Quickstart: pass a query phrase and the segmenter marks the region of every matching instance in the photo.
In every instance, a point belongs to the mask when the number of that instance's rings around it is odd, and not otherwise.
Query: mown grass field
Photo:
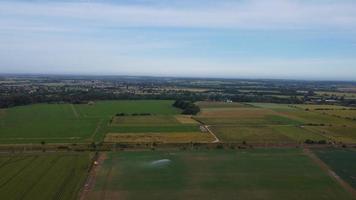
[[[83,186],[89,165],[89,153],[56,154],[43,153],[41,154],[27,154],[5,155],[0,155],[0,199],[34,199],[38,200],[57,199],[77,199],[79,190]]]
[[[150,113],[160,115],[176,115],[180,110],[170,106],[174,101],[156,100],[138,100],[136,101],[101,101],[97,102],[93,105],[83,104],[78,105],[68,104],[41,104],[22,106],[0,110],[0,143],[39,143],[43,141],[47,143],[67,143],[98,141],[102,140],[106,133],[110,131],[108,125],[111,118],[118,113]]]
[[[106,159],[98,172],[95,186],[90,195],[91,199],[199,199],[237,199],[252,200],[256,199],[277,200],[293,199],[298,200],[322,200],[345,200],[352,199],[351,195],[326,174],[308,157],[299,149],[259,149],[255,150],[236,151],[222,150],[200,151],[182,151],[130,152],[108,153]]]
[[[293,105],[265,103],[252,103],[236,105],[229,103],[217,103],[215,107],[213,101],[204,106],[198,116],[193,117],[203,123],[211,126],[214,133],[222,142],[232,142],[269,143],[301,143],[307,140],[320,141],[355,143],[356,131],[356,121],[321,113],[321,111],[334,111],[331,109],[349,109],[341,106],[323,105]]]
[[[352,187],[356,189],[356,151],[351,149],[313,149],[314,153],[334,171],[338,175],[343,179],[349,183]]]

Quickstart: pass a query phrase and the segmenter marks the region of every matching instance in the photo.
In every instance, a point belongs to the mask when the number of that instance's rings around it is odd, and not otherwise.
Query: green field
[[[122,116],[114,117],[112,121],[112,125],[115,126],[133,126],[131,125],[138,126],[151,126],[149,125],[156,126],[166,126],[177,125],[181,124],[173,115],[171,116],[158,115],[155,115],[151,116]]]
[[[89,156],[87,153],[57,154],[43,153],[41,154],[24,154],[0,155],[0,172],[1,176],[0,181],[0,199],[34,199],[38,200],[55,199],[77,199],[78,192],[84,183],[89,165]]]
[[[275,131],[272,127],[266,126],[212,126],[211,128],[215,135],[221,140],[225,142],[236,142],[243,143],[241,142],[252,143],[279,143],[281,142],[286,143],[290,143],[295,142],[288,137]]]
[[[95,186],[90,195],[91,199],[209,199],[241,199],[252,200],[256,199],[273,200],[283,200],[287,199],[304,200],[337,200],[341,199],[345,200],[352,199],[351,195],[320,169],[299,149],[258,149],[256,150],[235,151],[221,150],[199,151],[181,151],[133,152],[108,153],[107,158],[98,172]]]
[[[208,102],[209,107],[205,109],[203,108],[199,115],[194,117],[202,123],[213,126],[213,131],[219,139],[225,142],[239,142],[244,141],[254,143],[288,143],[292,142],[299,143],[303,142],[308,139],[315,141],[319,141],[323,140],[327,141],[352,143],[356,143],[356,121],[323,113],[324,111],[319,109],[330,109],[324,112],[333,111],[332,109],[350,109],[345,107],[328,105],[293,105],[283,104],[261,103],[247,103],[251,107],[235,106],[232,103],[230,108],[226,102],[223,107],[218,102],[216,107],[213,102]],[[353,110],[340,110],[340,112],[353,112]],[[204,105],[201,101],[200,104]]]
[[[250,105],[242,103],[235,103],[237,102],[232,103],[220,102],[215,102],[201,101],[196,103],[200,108],[205,110],[206,109],[223,108],[236,108],[247,107],[251,107]]]
[[[225,142],[239,142],[267,144],[290,143],[302,143],[307,139],[315,141],[325,140],[329,139],[321,135],[316,134],[303,128],[296,126],[288,126],[282,125],[280,126],[212,126],[211,128],[215,135],[221,140]]]
[[[342,110],[323,110],[318,112],[323,113],[324,113],[329,115],[338,117],[347,118],[350,120],[354,120],[356,125],[356,110],[348,110],[344,109],[346,110],[340,109]]]
[[[135,100],[131,101],[99,101],[92,105],[84,104],[72,105],[74,104],[41,104],[22,106],[0,110],[0,143],[39,143],[42,141],[49,143],[54,142],[58,143],[69,142],[100,141],[108,131],[109,120],[117,113],[150,113],[160,115],[174,115],[180,112],[179,110],[171,106],[172,101],[156,100]]]
[[[108,133],[104,139],[105,142],[111,142],[115,143],[120,142],[161,142],[165,143],[186,142],[212,142],[211,134],[202,133],[198,125],[195,121],[190,118],[186,117],[182,119],[182,116],[178,115],[150,115],[148,116],[117,116],[112,119],[112,123],[110,125],[107,129]]]
[[[38,143],[42,142],[51,143],[72,143],[102,141],[107,133],[139,134],[160,133],[184,133],[199,132],[199,124],[188,116],[178,115],[180,110],[171,106],[174,101],[162,100],[127,100],[123,101],[99,101],[92,104],[39,104],[23,106],[0,110],[0,143]],[[212,125],[219,129],[216,133],[221,140],[226,142],[243,141],[247,140],[259,142],[264,140],[270,143],[291,142],[299,143],[306,139],[317,140],[325,140],[339,142],[356,143],[356,121],[343,118],[353,116],[354,110],[345,107],[325,105],[296,105],[261,103],[235,103],[213,102],[197,102],[202,107],[202,111],[193,118],[207,125]],[[148,116],[137,115],[132,116],[136,114],[148,113],[152,114]],[[117,113],[124,113],[127,115],[114,117]],[[327,112],[338,112],[339,117]]]
[[[129,114],[138,113],[146,113],[166,115],[171,115],[178,114],[182,111],[174,107],[172,107],[173,101],[167,100],[122,100],[118,101],[101,101],[97,102],[93,105],[83,104],[76,105],[76,109],[79,115],[85,117],[109,117],[113,116],[118,113],[125,113]]]
[[[333,171],[343,179],[349,183],[352,187],[356,189],[356,151],[351,149],[316,149],[314,150],[313,150],[319,158],[325,162]]]

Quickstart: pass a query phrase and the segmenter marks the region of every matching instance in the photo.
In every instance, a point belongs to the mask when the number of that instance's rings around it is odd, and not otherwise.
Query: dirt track
[[[79,197],[80,200],[84,200],[88,199],[88,195],[90,195],[90,193],[93,189],[95,185],[96,177],[97,173],[100,169],[101,166],[103,162],[106,158],[106,154],[104,153],[100,153],[96,161],[98,162],[98,164],[93,166],[91,170],[88,175],[88,176],[84,185],[84,187]]]
[[[215,139],[216,140],[212,141],[212,143],[216,143],[220,142],[220,141],[216,135],[210,130],[208,125],[204,125],[204,127]]]
[[[332,170],[331,170],[329,166],[327,165],[314,154],[310,149],[306,148],[304,148],[304,153],[309,157],[323,170],[331,177],[339,183],[343,188],[349,192],[356,198],[356,190],[341,178]]]

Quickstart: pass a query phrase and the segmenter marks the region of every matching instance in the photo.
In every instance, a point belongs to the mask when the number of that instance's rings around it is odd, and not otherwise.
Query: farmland
[[[291,143],[302,143],[307,140],[317,141],[333,142],[354,143],[356,135],[356,122],[343,118],[325,114],[320,112],[321,110],[334,111],[331,109],[347,109],[346,107],[329,105],[294,105],[282,104],[260,103],[248,103],[239,105],[219,102],[214,107],[214,102],[205,103],[199,102],[198,104],[202,105],[202,111],[195,118],[199,121],[205,124],[210,125],[212,130],[218,138],[225,142],[254,143],[264,144]]]
[[[316,165],[299,149],[260,149],[256,150],[233,151],[225,150],[197,151],[184,151],[134,152],[108,153],[106,159],[97,174],[96,183],[90,194],[90,199],[163,199],[167,198],[172,199],[266,199],[296,199],[300,200],[307,199],[352,199],[351,195],[335,182]]]
[[[356,152],[355,150],[347,149],[315,149],[314,151],[318,157],[326,163],[335,172],[351,185],[353,187],[356,189]]]
[[[212,141],[211,135],[206,133],[202,133],[196,121],[188,117],[183,117],[179,115],[174,116],[170,115],[162,116],[164,115],[151,115],[149,116],[124,116],[114,117],[112,121],[111,125],[108,129],[108,133],[103,141],[108,142],[157,142],[170,143],[179,142],[208,142]]]
[[[171,106],[172,101],[163,101],[158,100],[154,101],[148,100],[143,101],[101,101],[97,102],[92,105],[84,104],[38,104],[26,106],[22,106],[6,109],[1,109],[0,116],[0,143],[39,143],[42,141],[54,143],[72,142],[99,141],[103,139],[104,134],[108,132],[108,125],[109,121],[115,114],[120,112],[135,113],[142,113],[146,112],[154,114],[167,115],[179,114],[179,110]]]
[[[40,154],[26,154],[4,155],[0,155],[0,172],[1,176],[0,183],[0,199],[53,199],[76,199],[79,191],[83,184],[86,177],[89,164],[89,157],[88,153],[61,153],[57,154],[44,153]]]
[[[83,149],[95,151],[101,150],[110,151],[98,153],[105,159],[88,174],[88,167],[92,164],[88,153],[33,153],[4,154],[0,156],[0,199],[34,199],[77,199],[80,189],[84,189],[88,194],[85,199],[160,199],[169,197],[169,199],[288,199],[354,199],[351,193],[318,166],[303,150],[306,141],[324,145],[347,145],[356,143],[356,126],[355,121],[326,112],[354,112],[350,108],[331,105],[320,106],[266,103],[233,103],[201,101],[197,103],[202,110],[196,115],[181,115],[181,110],[172,106],[173,101],[163,100],[143,100],[127,101],[100,101],[83,104],[38,104],[9,108],[0,110],[0,143],[27,143],[26,147],[17,151],[28,151],[31,146],[28,143],[37,143],[44,152],[51,143],[57,143],[61,148],[50,149],[70,151],[67,145],[80,145]],[[352,159],[356,151],[345,148],[345,150],[314,149],[314,152],[341,177],[354,186],[354,169]],[[287,146],[281,149],[272,147]],[[133,150],[125,152],[125,148]]]
[[[225,142],[276,143],[301,143],[308,139],[315,141],[329,141],[351,143],[356,142],[356,122],[345,117],[353,116],[354,110],[339,106],[317,105],[296,105],[261,103],[235,103],[213,102],[197,102],[201,107],[201,112],[196,116],[191,117],[179,114],[179,109],[172,107],[172,101],[156,100],[146,100],[142,101],[99,101],[92,104],[39,104],[2,109],[0,113],[0,143],[39,143],[43,141],[47,143],[71,143],[96,141],[127,142],[129,137],[134,141],[143,141],[142,136],[153,139],[147,141],[167,141],[172,142],[174,137],[178,142],[189,141],[189,133],[194,133],[190,141],[211,141],[206,135],[199,136],[195,133],[200,133],[199,122],[211,126],[218,138]],[[118,113],[124,113],[126,116],[114,116]],[[110,132],[110,138],[103,138]],[[338,115],[326,112],[338,112]],[[149,115],[140,115],[140,113],[149,113]],[[181,141],[177,138],[186,138]],[[157,134],[150,136],[146,134]]]

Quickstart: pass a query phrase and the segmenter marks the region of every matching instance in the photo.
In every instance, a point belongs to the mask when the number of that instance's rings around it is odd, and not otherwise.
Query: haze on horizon
[[[103,0],[80,1],[68,0],[57,1],[33,0],[6,0],[0,2],[0,73],[80,74],[95,75],[129,75],[209,77],[244,78],[259,78],[356,80],[356,2],[351,0],[196,0]]]

